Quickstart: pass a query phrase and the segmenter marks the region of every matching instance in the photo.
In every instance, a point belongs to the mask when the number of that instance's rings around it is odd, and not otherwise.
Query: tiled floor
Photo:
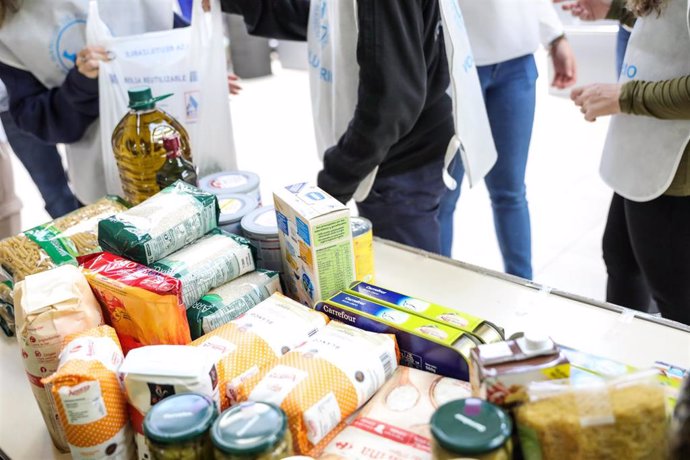
[[[538,60],[541,76],[539,83],[537,112],[527,175],[528,193],[532,217],[535,280],[553,287],[597,299],[604,299],[605,272],[601,256],[600,241],[611,192],[598,177],[598,163],[607,125],[605,120],[587,124],[570,101],[548,95],[544,53],[539,53]],[[310,110],[308,80],[305,72],[276,68],[275,76],[244,81],[244,91],[231,102],[235,138],[240,168],[257,172],[262,178],[262,192],[265,202],[270,200],[272,186],[314,179],[320,165],[314,144]],[[453,257],[467,262],[500,270],[502,266],[494,234],[490,206],[485,187],[479,186],[472,190],[464,189],[455,217],[456,228]],[[42,200],[26,173],[17,162],[16,172],[18,187],[24,203],[23,218],[25,228],[47,221],[47,214],[42,211]]]

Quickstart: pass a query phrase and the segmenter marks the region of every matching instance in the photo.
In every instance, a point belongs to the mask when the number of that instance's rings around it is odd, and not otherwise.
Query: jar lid
[[[185,393],[168,397],[151,407],[144,420],[143,426],[145,436],[156,442],[163,444],[171,444],[189,441],[205,433],[210,427],[216,416],[215,405],[211,399],[203,395],[195,393]]]
[[[273,404],[260,402],[245,402],[227,410],[220,415],[211,428],[211,438],[215,447],[224,453],[236,455],[242,455],[262,453],[270,450],[284,439],[287,428],[287,417],[280,407]]]
[[[372,223],[367,218],[356,216],[350,217],[350,222],[351,230],[353,238],[360,236],[372,230]]]
[[[263,206],[251,212],[241,219],[242,230],[246,233],[264,236],[278,236],[278,231],[277,220],[274,206]]]
[[[249,195],[239,194],[219,193],[217,196],[220,212],[219,219],[219,225],[222,226],[240,221],[245,216],[256,209],[258,205],[257,199]]]
[[[431,418],[431,433],[436,442],[445,449],[454,453],[466,455],[483,454],[499,448],[509,440],[512,430],[512,422],[507,414],[499,407],[477,398],[467,398],[447,403],[438,408]]]
[[[252,192],[259,188],[260,181],[259,176],[254,173],[246,171],[223,171],[206,176],[200,179],[198,187],[205,191],[216,194],[223,193],[229,193],[242,194]]]

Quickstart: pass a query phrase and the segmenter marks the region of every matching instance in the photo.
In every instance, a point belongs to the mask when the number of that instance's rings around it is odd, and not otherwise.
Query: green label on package
[[[329,244],[333,242],[342,240],[347,238],[350,227],[347,217],[335,220],[316,226],[314,230],[314,245],[317,247]]]
[[[322,298],[325,298],[340,290],[345,289],[353,280],[354,268],[352,254],[352,245],[350,239],[344,242],[327,248],[317,249],[316,254],[316,262],[318,269],[318,280]]]
[[[57,266],[67,264],[77,265],[76,257],[78,253],[74,244],[69,238],[64,238],[60,237],[61,233],[58,229],[51,225],[41,225],[24,232],[25,236],[40,247],[52,260]]]

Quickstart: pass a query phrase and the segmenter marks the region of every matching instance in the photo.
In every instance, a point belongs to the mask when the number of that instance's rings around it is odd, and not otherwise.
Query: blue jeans
[[[485,178],[492,205],[495,229],[506,272],[527,279],[532,279],[530,215],[526,198],[525,173],[535,111],[535,86],[538,75],[533,55],[529,55],[497,64],[477,67],[498,157],[495,165]],[[447,192],[443,198],[439,215],[441,223],[442,254],[450,257],[453,238],[453,215],[460,192],[460,185],[465,172],[462,163],[457,156],[451,168],[451,174],[459,182],[456,190]]]
[[[45,143],[32,135],[19,129],[8,112],[2,112],[0,115],[10,146],[29,173],[32,179],[38,188],[45,202],[45,209],[52,218],[59,217],[78,208],[80,204],[70,189],[60,156],[55,145]]]
[[[442,177],[443,161],[440,159],[424,166],[401,174],[385,177],[377,177],[369,195],[363,202],[357,204],[360,215],[372,221],[374,235],[434,253],[440,253],[440,227],[438,215],[440,202],[446,190]]]
[[[621,26],[620,25],[617,36],[616,51],[616,65],[617,73],[619,74],[621,73],[628,42],[631,35],[631,32],[630,32]]]

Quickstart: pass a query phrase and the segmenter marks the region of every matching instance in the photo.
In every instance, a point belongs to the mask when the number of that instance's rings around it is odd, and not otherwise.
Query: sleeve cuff
[[[631,81],[624,84],[621,89],[619,100],[620,109],[622,113],[631,114],[633,106],[633,95],[638,81]]]

